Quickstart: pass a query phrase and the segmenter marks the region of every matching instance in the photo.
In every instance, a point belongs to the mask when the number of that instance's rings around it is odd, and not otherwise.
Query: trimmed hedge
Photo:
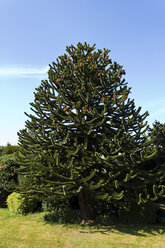
[[[21,215],[29,213],[34,211],[35,210],[37,205],[35,201],[34,200],[24,196],[19,193],[14,192],[8,196],[7,200],[7,204],[9,211],[15,214],[21,214]]]

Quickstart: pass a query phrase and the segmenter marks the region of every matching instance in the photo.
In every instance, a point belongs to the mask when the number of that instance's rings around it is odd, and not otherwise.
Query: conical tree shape
[[[30,118],[26,122],[26,128],[19,132],[19,144],[24,148],[24,152],[19,157],[21,168],[20,173],[31,179],[31,184],[22,186],[20,190],[25,193],[36,195],[43,197],[70,197],[74,195],[80,195],[80,205],[84,204],[82,198],[85,194],[84,203],[88,198],[113,199],[119,200],[136,188],[137,196],[141,202],[144,198],[149,199],[150,195],[147,188],[148,183],[152,181],[154,184],[155,172],[150,171],[150,173],[144,168],[140,166],[141,162],[148,160],[153,157],[156,151],[151,145],[146,134],[148,127],[146,120],[148,113],[140,114],[141,108],[136,109],[134,101],[129,98],[130,89],[123,78],[125,72],[121,66],[115,62],[113,64],[109,56],[109,50],[95,50],[95,46],[78,43],[76,48],[72,45],[66,48],[67,53],[60,57],[51,65],[48,73],[50,81],[44,80],[36,90],[35,95],[35,100],[31,104],[31,108],[34,114],[26,115]],[[89,204],[83,206],[84,212],[83,217],[88,219],[90,214],[87,213],[87,209],[90,209]]]

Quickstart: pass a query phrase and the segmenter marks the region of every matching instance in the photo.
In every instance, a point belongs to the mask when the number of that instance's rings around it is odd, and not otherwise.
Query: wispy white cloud
[[[45,74],[47,73],[49,68],[47,65],[47,67],[43,67],[27,66],[17,66],[13,67],[0,67],[0,76],[21,76],[38,75]]]

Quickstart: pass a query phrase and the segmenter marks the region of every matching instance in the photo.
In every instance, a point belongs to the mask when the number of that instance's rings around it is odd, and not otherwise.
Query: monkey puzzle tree
[[[141,108],[136,109],[134,101],[129,98],[130,89],[122,76],[126,74],[122,67],[115,62],[113,64],[109,56],[109,50],[105,49],[96,51],[94,46],[78,43],[76,48],[72,45],[66,48],[67,53],[57,59],[57,61],[52,63],[48,72],[49,80],[42,81],[41,85],[36,89],[34,102],[30,103],[33,114],[26,114],[29,118],[26,122],[26,128],[19,132],[19,143],[23,149],[22,153],[19,158],[21,166],[19,171],[32,181],[30,185],[26,184],[21,186],[19,191],[42,197],[70,197],[74,195],[78,195],[81,215],[83,219],[88,219],[92,217],[93,212],[92,199],[94,198],[111,200],[112,198],[118,200],[129,195],[136,189],[136,197],[141,201],[148,199],[157,194],[155,187],[153,192],[149,191],[148,186],[151,181],[153,185],[156,177],[155,172],[150,171],[150,173],[144,168],[140,166],[141,162],[151,158],[155,153],[155,149],[151,146],[147,136],[145,134],[148,128],[146,120],[148,113],[140,114]]]
[[[159,171],[161,171],[161,176],[159,182],[162,182],[163,185],[165,182],[165,123],[160,123],[159,121],[155,121],[152,128],[149,128],[150,137],[155,137],[155,139],[153,141],[152,145],[157,148],[158,151],[156,155],[149,163],[156,168],[159,168],[158,172]]]
[[[165,153],[165,123],[160,123],[159,121],[156,121],[153,123],[153,127],[149,129],[150,135],[151,137],[155,136],[155,139],[153,144],[158,148],[158,155],[162,155],[162,157]]]

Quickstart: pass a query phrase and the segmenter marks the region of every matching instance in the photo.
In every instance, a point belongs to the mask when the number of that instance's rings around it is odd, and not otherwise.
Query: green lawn
[[[57,248],[55,247],[62,248],[111,248],[145,248],[156,247],[161,248],[165,248],[165,228],[159,226],[119,225],[119,224],[106,227],[74,225],[51,224],[43,222],[43,213],[33,214],[25,216],[17,216],[9,213],[8,209],[0,209],[0,248]]]

